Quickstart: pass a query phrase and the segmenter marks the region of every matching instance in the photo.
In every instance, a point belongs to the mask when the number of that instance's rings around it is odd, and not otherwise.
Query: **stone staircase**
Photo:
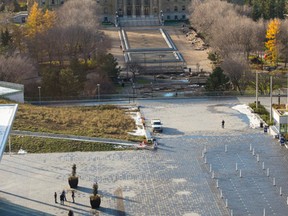
[[[148,26],[159,26],[160,24],[159,18],[157,17],[125,17],[127,18],[121,17],[119,20],[120,27],[127,27]]]

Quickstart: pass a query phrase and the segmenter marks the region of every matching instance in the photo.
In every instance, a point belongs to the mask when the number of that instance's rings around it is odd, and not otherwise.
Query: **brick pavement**
[[[148,119],[160,117],[164,124],[164,133],[156,135],[160,143],[158,151],[83,152],[46,154],[4,155],[0,165],[0,177],[5,180],[0,182],[0,215],[67,215],[69,209],[74,210],[75,215],[151,215],[218,216],[226,216],[233,210],[234,215],[263,215],[264,207],[267,215],[285,215],[287,211],[286,198],[288,194],[288,188],[286,184],[288,177],[286,167],[288,152],[269,136],[265,134],[260,130],[249,129],[247,119],[241,114],[230,108],[240,102],[236,99],[214,100],[203,99],[183,100],[141,101],[142,111]],[[77,163],[77,173],[80,177],[80,186],[76,192],[75,204],[71,203],[71,193],[68,187],[67,179],[71,171],[72,164]],[[89,197],[92,192],[92,185],[95,180],[99,183],[99,192],[102,198],[101,208],[96,211],[89,208]],[[67,190],[68,201],[64,206],[54,203],[53,195],[55,191],[59,194],[63,189]],[[206,157],[207,165],[202,157],[202,152],[205,146],[207,150]],[[235,162],[242,171],[242,178],[239,177],[239,170],[235,171]],[[226,129],[221,129],[221,121],[224,117]],[[216,179],[211,179],[210,164]],[[250,143],[255,150],[255,157],[250,150]],[[266,168],[270,168],[270,177],[266,176]],[[273,177],[276,177],[276,186],[273,186]],[[263,160],[265,164],[265,170],[261,169]],[[278,195],[281,186],[283,195]],[[259,154],[259,162],[257,162],[256,154]],[[224,205],[228,198],[228,208]],[[218,178],[219,188],[215,185]],[[222,189],[223,199],[219,196]],[[224,151],[227,144],[227,152]]]

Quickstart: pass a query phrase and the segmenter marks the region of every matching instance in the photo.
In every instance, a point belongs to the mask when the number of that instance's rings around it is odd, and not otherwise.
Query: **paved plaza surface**
[[[248,117],[231,108],[235,105],[252,102],[254,98],[220,98],[210,99],[170,99],[158,101],[145,100],[137,102],[141,107],[141,111],[147,119],[160,118],[164,125],[164,134],[155,134],[160,144],[157,151],[141,150],[113,152],[84,152],[41,154],[13,155],[4,155],[0,164],[0,215],[67,215],[70,208],[77,215],[147,215],[156,216],[160,215],[207,216],[229,216],[232,210],[234,216],[246,215],[257,216],[270,215],[287,215],[288,177],[288,171],[286,165],[288,161],[288,150],[270,136],[263,133],[262,129],[250,129]],[[75,203],[71,202],[71,193],[67,180],[74,162],[77,166],[77,173],[80,177],[79,186],[75,193]],[[102,198],[100,210],[90,210],[89,197],[92,192],[92,185],[96,180],[99,185],[99,192]],[[67,201],[64,206],[54,202],[53,192],[61,193],[63,189],[67,192]],[[221,128],[221,122],[224,118],[225,128]],[[266,175],[269,167],[269,176]]]

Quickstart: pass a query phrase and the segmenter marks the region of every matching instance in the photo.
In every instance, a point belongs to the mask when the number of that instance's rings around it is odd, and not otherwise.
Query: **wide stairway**
[[[119,20],[119,23],[121,27],[144,26],[159,26],[160,24],[159,18],[157,17],[131,17],[125,18],[121,17]]]

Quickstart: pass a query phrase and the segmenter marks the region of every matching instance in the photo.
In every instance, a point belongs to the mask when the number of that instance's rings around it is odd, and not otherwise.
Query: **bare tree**
[[[279,38],[279,48],[280,58],[283,58],[285,64],[285,68],[286,68],[288,59],[288,36],[287,38],[288,32],[288,20],[283,20],[281,23],[280,27]]]
[[[138,62],[130,61],[132,62],[127,62],[126,64],[126,68],[132,73],[133,77],[134,80],[136,78],[136,74],[138,74],[144,71],[144,69]]]
[[[10,82],[12,82],[24,84],[29,83],[29,80],[33,78],[37,77],[37,74],[34,66],[32,60],[27,57],[15,54],[11,56],[6,56],[0,55],[0,80]]]
[[[99,14],[96,2],[92,0],[69,0],[59,9],[58,13],[59,21],[60,19],[59,26],[64,30],[66,37],[64,43],[67,49],[66,51],[68,56],[72,58],[77,58],[82,57],[87,63],[87,59],[95,52],[106,52],[106,50],[109,45],[107,42],[107,36],[104,35],[103,32],[99,31]]]
[[[251,75],[248,62],[246,58],[236,55],[230,55],[229,57],[225,58],[223,62],[221,63],[221,67],[230,79],[235,90],[238,90],[242,95],[247,85],[251,79]]]
[[[72,0],[65,2],[65,4],[56,11],[57,15],[57,20],[56,25],[43,34],[37,36],[38,40],[34,40],[35,49],[40,50],[44,61],[48,60],[50,64],[54,61],[58,61],[61,66],[66,58],[72,61],[76,59],[84,59],[86,63],[88,59],[96,53],[105,53],[110,46],[109,39],[99,29],[99,16],[96,2],[92,0]],[[35,42],[40,41],[40,44]]]

